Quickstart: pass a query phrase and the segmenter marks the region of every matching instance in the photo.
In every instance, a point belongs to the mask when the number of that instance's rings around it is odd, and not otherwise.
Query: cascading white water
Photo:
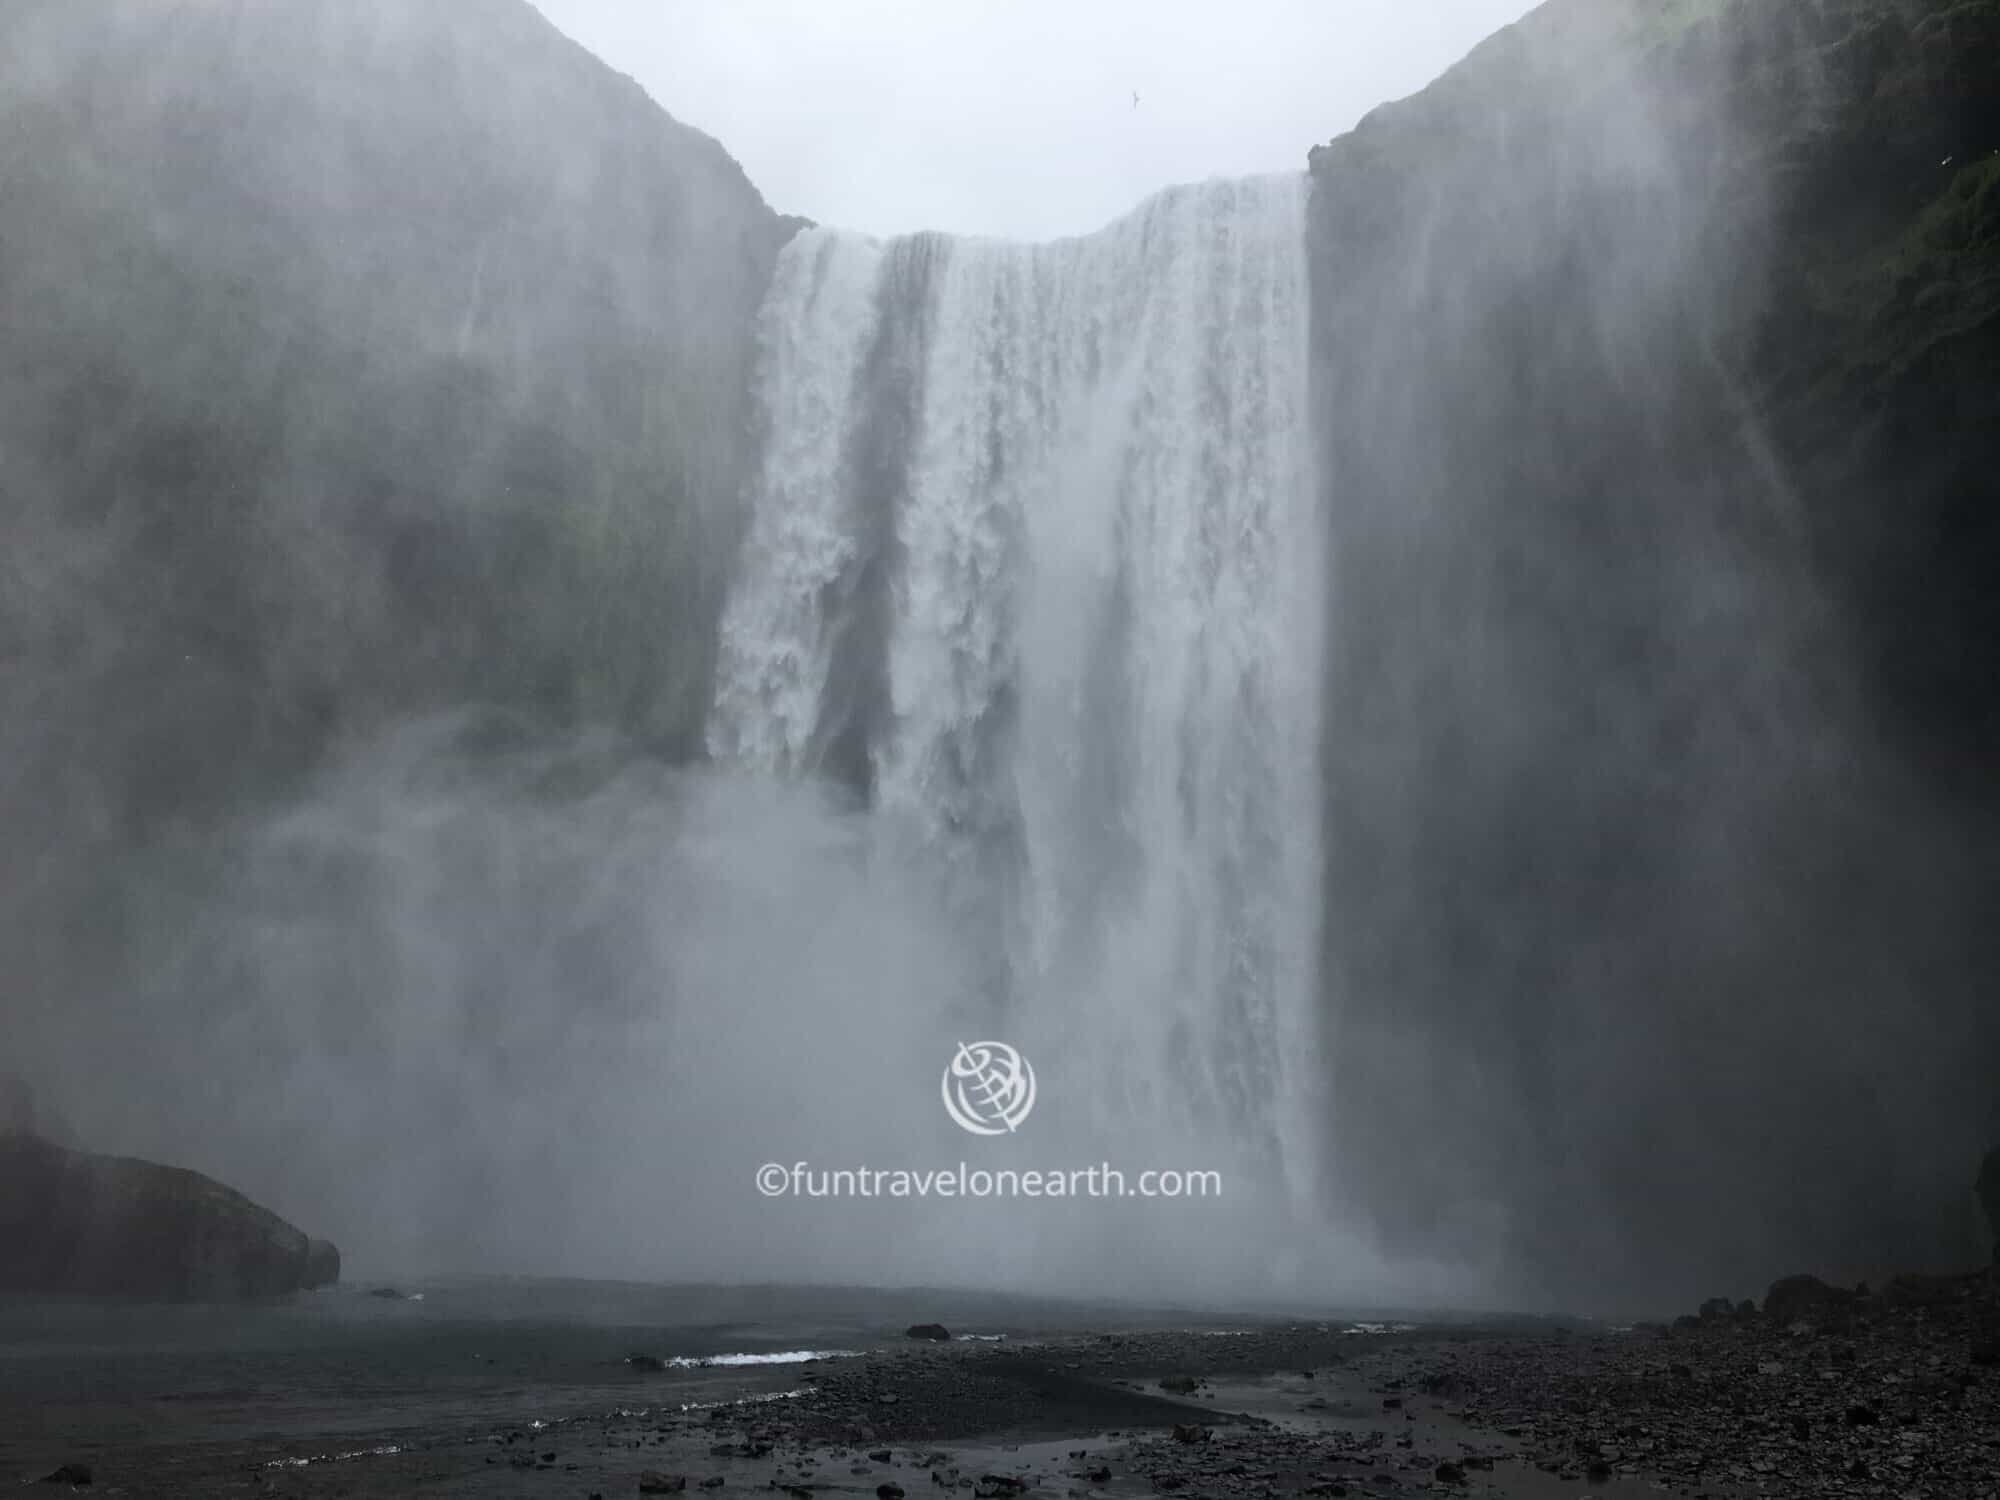
[[[1305,179],[1279,176],[1171,189],[1096,235],[1038,246],[920,236],[888,242],[816,228],[787,247],[764,314],[765,454],[741,570],[725,615],[710,744],[717,756],[783,775],[825,773],[865,792],[892,857],[926,862],[974,935],[984,994],[940,999],[1037,1051],[1104,1125],[1231,1142],[1237,1159],[1308,1182],[1319,895],[1317,739],[1325,552],[1307,437]]]
[[[839,485],[829,481],[829,462],[837,461],[853,388],[873,321],[871,302],[881,249],[866,239],[812,232],[793,245],[777,267],[760,328],[763,342],[762,394],[768,431],[749,567],[730,602],[729,667],[719,678],[712,747],[779,770],[793,766],[805,754],[827,672],[827,650],[818,618],[821,596],[852,562],[855,541],[841,529]]]

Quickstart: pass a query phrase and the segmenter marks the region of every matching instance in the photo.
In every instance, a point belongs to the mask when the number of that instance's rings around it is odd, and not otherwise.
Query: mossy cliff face
[[[1335,545],[1328,710],[1329,994],[1338,1186],[1400,1245],[1443,1247],[1566,1301],[1641,1287],[1687,1295],[1756,1280],[1787,1256],[1834,1271],[1901,1256],[1960,1253],[1962,1177],[1996,1123],[2000,1036],[1975,979],[1996,958],[1976,906],[1995,870],[1993,804],[1978,771],[1999,751],[2000,257],[1996,257],[2000,7],[1987,3],[1557,0],[1486,43],[1437,84],[1312,153],[1315,413]]]

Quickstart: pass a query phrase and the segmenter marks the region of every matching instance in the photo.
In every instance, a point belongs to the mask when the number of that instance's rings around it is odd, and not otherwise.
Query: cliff
[[[200,1172],[140,1160],[69,1149],[38,1133],[26,1088],[0,1077],[0,1097],[9,1107],[0,1114],[0,1294],[125,1297],[155,1300],[220,1300],[275,1296],[339,1281],[339,1251],[328,1241],[313,1240],[277,1215]]]
[[[10,644],[0,712],[41,732],[8,756],[40,768],[29,784],[62,802],[61,830],[134,828],[212,808],[309,763],[331,739],[437,703],[500,702],[560,722],[609,720],[658,745],[686,747],[700,722],[730,511],[752,444],[746,401],[752,320],[778,248],[789,232],[716,142],[674,121],[519,1],[302,0],[92,4],[23,0],[0,16],[0,494],[0,637]]]
[[[28,1066],[33,1042],[133,988],[124,853],[279,801],[333,748],[410,714],[477,702],[551,728],[605,724],[670,755],[698,746],[739,486],[754,446],[747,395],[755,311],[790,223],[773,214],[720,145],[675,121],[518,0],[105,0],[23,0],[0,7],[0,833],[10,856],[0,872],[0,1050]]]
[[[2000,867],[1988,768],[2000,746],[2000,523],[2000,6],[1949,0],[1552,0],[1416,97],[1384,107],[1311,157],[1316,427],[1336,534],[1327,761],[1331,890],[1326,960],[1336,1053],[1334,1150],[1349,1199],[1372,1206],[1388,1238],[1543,1274],[1531,1290],[1574,1301],[1586,1289],[1705,1295],[1793,1262],[1867,1274],[1910,1254],[1963,1255],[1962,1170],[1999,1125],[2000,1031],[1981,984],[1998,956],[1978,910]]]

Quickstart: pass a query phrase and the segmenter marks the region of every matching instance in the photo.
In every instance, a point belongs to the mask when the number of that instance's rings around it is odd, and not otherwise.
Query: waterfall
[[[920,234],[886,242],[824,228],[802,232],[785,251],[761,319],[764,448],[741,565],[725,612],[709,747],[718,758],[782,777],[823,777],[849,787],[870,806],[884,856],[922,863],[963,920],[981,993],[942,999],[1063,1068],[1101,1124],[1218,1140],[1299,1188],[1310,1181],[1320,876],[1317,750],[1326,549],[1307,437],[1306,179],[1285,175],[1170,189],[1095,235],[1034,246]]]

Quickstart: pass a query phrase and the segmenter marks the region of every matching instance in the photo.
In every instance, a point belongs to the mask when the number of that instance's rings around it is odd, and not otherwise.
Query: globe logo
[[[1036,1081],[1032,1067],[1016,1048],[1000,1042],[982,1041],[969,1044],[961,1042],[942,1075],[942,1095],[946,1109],[956,1123],[975,1135],[994,1136],[1013,1133],[1032,1111],[1036,1096]]]

